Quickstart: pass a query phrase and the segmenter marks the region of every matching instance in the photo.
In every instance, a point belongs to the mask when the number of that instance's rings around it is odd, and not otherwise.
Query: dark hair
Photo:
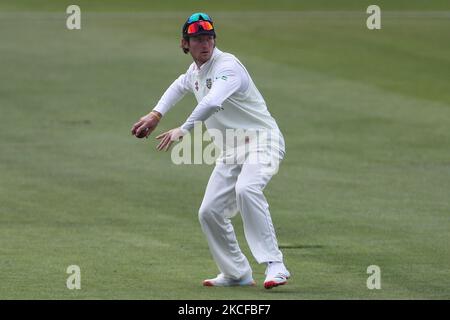
[[[183,54],[188,54],[189,50],[189,48],[187,48],[183,47],[183,43],[181,43],[181,44],[180,48],[181,47],[183,52],[185,53]],[[186,37],[183,36],[184,41],[185,39],[189,44],[190,38],[188,36]]]

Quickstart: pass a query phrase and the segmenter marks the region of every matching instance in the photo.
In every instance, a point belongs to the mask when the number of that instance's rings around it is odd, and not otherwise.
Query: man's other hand
[[[182,139],[186,132],[185,132],[180,128],[175,128],[168,131],[157,136],[156,139],[161,140],[157,147],[158,152],[163,150],[168,151],[168,150],[174,141],[177,141]]]

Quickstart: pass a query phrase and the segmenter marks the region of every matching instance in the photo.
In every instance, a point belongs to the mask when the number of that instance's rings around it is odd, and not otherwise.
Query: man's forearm
[[[195,122],[199,121],[203,121],[210,117],[219,107],[220,109],[220,105],[218,106],[211,105],[204,103],[200,103],[194,110],[185,122],[181,127],[184,133],[193,129]]]
[[[186,93],[186,89],[183,84],[184,79],[184,75],[182,75],[172,83],[162,96],[153,110],[159,112],[162,116],[166,113],[178,102],[183,98]]]
[[[208,94],[204,97],[193,111],[186,121],[181,127],[185,131],[190,131],[194,126],[195,122],[200,121],[204,121],[217,111],[219,110],[223,102],[236,91],[240,87],[241,83],[241,79],[234,74],[230,71],[227,76],[223,77],[216,77],[216,80],[212,88]]]

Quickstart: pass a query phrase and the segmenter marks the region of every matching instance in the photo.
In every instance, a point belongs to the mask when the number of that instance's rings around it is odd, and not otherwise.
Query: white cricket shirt
[[[198,104],[181,128],[185,131],[192,130],[196,121],[204,121],[206,128],[220,130],[225,138],[227,129],[260,130],[266,130],[270,131],[271,136],[281,140],[280,151],[284,152],[284,140],[275,120],[271,115],[262,96],[253,82],[248,72],[242,64],[234,55],[223,52],[215,48],[211,58],[198,68],[194,61],[185,73],[173,82],[163,95],[154,109],[164,115],[188,92],[194,93]]]

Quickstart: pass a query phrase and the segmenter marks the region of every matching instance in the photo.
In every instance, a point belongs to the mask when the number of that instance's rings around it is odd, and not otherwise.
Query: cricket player
[[[279,249],[267,202],[263,190],[273,175],[274,170],[266,170],[274,163],[278,164],[283,158],[285,153],[284,140],[275,120],[270,114],[263,98],[253,82],[247,70],[234,55],[223,52],[216,47],[216,35],[212,19],[206,13],[195,13],[188,18],[182,29],[181,47],[185,54],[190,53],[194,61],[185,73],[173,82],[150,113],[142,117],[132,128],[131,133],[139,138],[147,137],[156,127],[163,116],[188,92],[193,92],[198,103],[184,124],[156,137],[160,141],[157,150],[168,150],[173,142],[179,140],[193,129],[195,123],[203,121],[208,131],[216,130],[226,137],[226,130],[246,130],[254,132],[240,144],[234,144],[229,141],[222,143],[220,147],[222,151],[209,180],[199,212],[199,220],[209,246],[210,251],[220,271],[217,277],[203,281],[203,286],[244,286],[255,285],[249,263],[239,247],[230,218],[241,212],[245,236],[253,255],[258,263],[266,265],[266,278],[263,286],[268,289],[287,283],[290,274],[283,262],[283,255]],[[235,156],[245,146],[245,155],[259,155],[248,162],[249,157]],[[270,139],[266,133],[263,139],[259,139],[258,133],[270,132]]]

